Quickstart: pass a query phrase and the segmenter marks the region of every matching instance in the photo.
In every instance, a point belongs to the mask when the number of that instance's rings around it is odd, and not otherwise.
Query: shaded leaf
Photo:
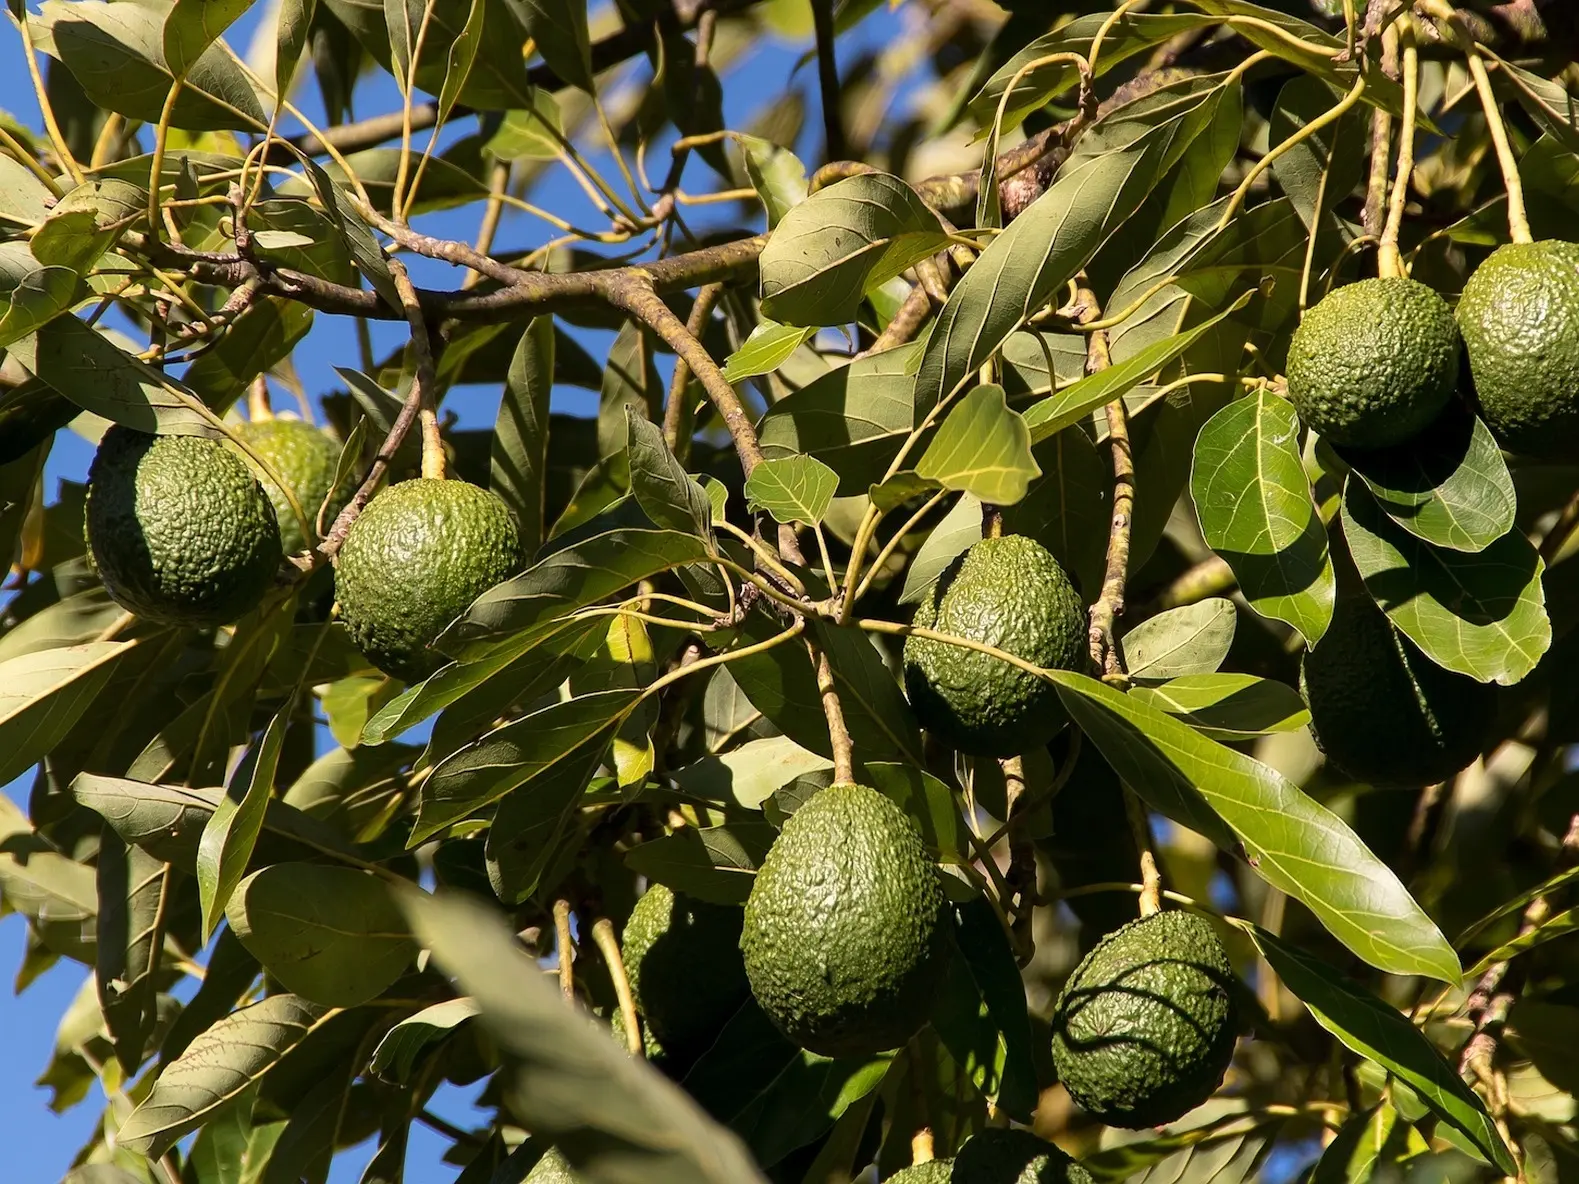
[[[592,94],[595,89],[593,76],[586,4],[578,0],[509,0],[542,58],[564,82]]]
[[[459,998],[432,1005],[394,1025],[379,1043],[368,1066],[370,1072],[391,1083],[406,1084],[416,1070],[417,1059],[429,1046],[442,1040],[459,1025],[478,1014],[479,1006],[470,998]]]
[[[0,243],[0,335],[0,345],[8,346],[39,330],[69,307],[77,292],[78,276],[72,269],[62,266],[43,266],[24,243]]]
[[[96,872],[98,895],[98,919],[95,980],[100,1007],[120,1064],[128,1074],[134,1074],[141,1063],[157,1017],[157,969],[163,943],[167,902],[171,889],[170,866],[135,846],[127,846],[107,824],[100,843]]]
[[[554,360],[554,328],[551,316],[536,317],[523,332],[511,360],[494,429],[490,460],[490,489],[501,497],[515,514],[525,554],[534,554],[544,538],[544,497],[549,439],[549,410]]]
[[[1211,673],[1179,676],[1154,687],[1136,687],[1130,693],[1135,699],[1182,718],[1184,722],[1216,740],[1232,743],[1269,734],[1299,730],[1309,724],[1309,712],[1298,692],[1286,684],[1242,673]]]
[[[289,93],[307,43],[317,7],[317,0],[281,0],[277,14],[275,64],[275,90],[277,95]]]
[[[691,532],[704,539],[711,538],[712,506],[707,494],[687,473],[665,441],[663,429],[636,412],[634,408],[626,407],[627,435],[631,490],[642,510],[653,523],[663,529]]]
[[[831,468],[811,456],[791,456],[761,461],[752,471],[745,486],[748,507],[754,511],[766,511],[777,521],[783,523],[798,522],[814,526],[822,521],[833,501],[839,478]]]
[[[710,827],[687,827],[634,847],[625,856],[627,868],[696,899],[722,904],[743,904],[750,892],[755,873],[777,834],[774,826],[764,821],[745,821]]]
[[[982,503],[971,494],[964,494],[933,529],[911,560],[900,600],[903,604],[916,603],[922,600],[942,573],[955,558],[982,537]]]
[[[1336,583],[1324,528],[1313,501],[1299,452],[1299,422],[1292,407],[1263,388],[1219,410],[1202,428],[1195,445],[1190,488],[1205,541],[1230,565],[1252,610],[1292,625],[1312,647],[1326,631],[1335,601]]]
[[[213,932],[245,870],[262,829],[293,704],[289,704],[270,721],[265,732],[233,774],[227,792],[205,824],[198,848],[196,869],[202,912],[202,929],[205,939]]]
[[[807,197],[808,185],[805,166],[790,150],[756,136],[737,134],[732,138],[740,148],[746,176],[765,206],[769,230],[775,228],[789,210]]]
[[[1028,484],[1042,473],[1030,450],[1031,434],[1023,418],[1008,407],[1003,387],[989,384],[972,389],[949,413],[915,468],[919,475],[948,489],[969,492],[984,502],[1002,505],[1013,504],[1025,496]]]
[[[1329,931],[1364,960],[1391,973],[1417,974],[1457,983],[1461,969],[1451,946],[1393,873],[1341,819],[1268,766],[1202,736],[1184,723],[1098,681],[1066,671],[1050,674],[1068,711],[1120,775],[1151,807],[1230,850],[1241,842],[1253,870],[1270,884],[1305,904]]]
[[[536,893],[542,887],[564,842],[575,836],[574,819],[588,785],[608,751],[609,737],[600,732],[528,785],[508,793],[500,802],[487,835],[485,851],[489,879],[497,897],[508,903],[516,903]]]
[[[128,642],[91,642],[29,653],[0,662],[0,779],[0,785],[12,780],[49,754],[85,712],[108,681],[116,660],[136,643]]]
[[[1195,604],[1164,612],[1143,622],[1124,634],[1122,641],[1128,672],[1135,679],[1164,680],[1186,675],[1212,674],[1226,659],[1233,640],[1237,619],[1232,601],[1214,597]]]

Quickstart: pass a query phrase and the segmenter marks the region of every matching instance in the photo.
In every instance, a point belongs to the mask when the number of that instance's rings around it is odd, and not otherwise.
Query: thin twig
[[[612,923],[607,917],[597,919],[592,928],[593,939],[604,959],[614,986],[624,1024],[627,1046],[633,1057],[641,1058],[643,1054],[643,1039],[630,982]]]
[[[1109,539],[1101,594],[1090,609],[1088,638],[1093,665],[1105,680],[1124,681],[1125,675],[1121,651],[1114,634],[1116,618],[1124,613],[1135,486],[1135,473],[1126,406],[1122,395],[1106,405],[1106,414],[1114,480]],[[1101,331],[1089,335],[1086,368],[1087,375],[1098,373],[1111,364],[1107,336]],[[1100,316],[1100,306],[1088,289],[1082,289],[1078,302],[1081,306],[1080,321],[1090,321]]]
[[[827,655],[807,636],[806,644],[815,667],[820,698],[828,728],[834,766],[833,775],[835,784],[854,784],[853,747],[834,678]]]
[[[399,260],[390,258],[388,265],[411,331],[411,345],[415,362],[413,388],[419,399],[418,415],[422,432],[421,474],[424,479],[443,479],[445,475],[445,458],[436,409],[436,371],[428,325],[406,270]]]
[[[686,395],[691,374],[690,368],[683,357],[677,357],[665,404],[664,437],[670,449],[683,465],[689,452],[690,434],[685,428],[688,410]],[[722,283],[705,284],[698,292],[684,327],[690,336],[700,342],[713,309],[725,289]]]
[[[1385,108],[1378,106],[1372,112],[1370,135],[1370,166],[1365,203],[1362,214],[1362,226],[1367,235],[1379,238],[1383,228],[1388,192],[1392,128],[1392,115]],[[1387,77],[1396,79],[1398,75],[1398,52],[1396,31],[1390,26],[1383,38],[1381,69]],[[1380,18],[1374,3],[1367,19],[1367,29],[1374,15],[1378,23]]]
[[[570,929],[571,906],[568,900],[561,898],[554,902],[553,910],[558,958],[558,974],[561,991],[565,999],[574,1000],[574,946]]]

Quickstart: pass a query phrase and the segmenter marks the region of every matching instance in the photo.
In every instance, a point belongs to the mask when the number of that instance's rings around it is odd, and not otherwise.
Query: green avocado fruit
[[[1481,416],[1496,438],[1509,451],[1540,457],[1571,456],[1579,443],[1579,244],[1554,240],[1501,246],[1478,267],[1465,285],[1456,314],[1465,344]]]
[[[1059,1078],[1077,1103],[1107,1125],[1138,1129],[1169,1124],[1208,1099],[1220,1084],[1233,1054],[1238,1026],[1232,967],[1220,939],[1206,921],[1190,913],[1173,909],[1131,921],[1103,938],[1074,970],[1056,1004],[1052,1021],[1052,1056]]]
[[[966,1142],[955,1159],[950,1184],[1093,1184],[1093,1178],[1089,1172],[1057,1147],[1026,1130],[989,1128],[980,1132]]]
[[[341,448],[329,435],[303,420],[278,418],[244,423],[237,427],[237,435],[275,469],[295,496],[310,525],[314,523],[334,484]],[[316,532],[309,543],[284,491],[264,474],[260,481],[275,511],[285,552],[292,555],[307,550],[318,542]],[[337,490],[335,499],[326,510],[323,521],[326,530],[352,492],[350,488]]]
[[[1088,663],[1087,619],[1079,596],[1058,561],[1037,542],[1024,536],[1011,535],[975,542],[944,571],[914,616],[915,625],[991,645],[1046,669],[1084,670]],[[988,654],[928,638],[911,635],[904,646],[904,676],[908,700],[922,726],[946,744],[966,754],[1006,758],[1046,744],[1068,720],[1054,687],[1039,677]]]
[[[948,938],[939,876],[914,822],[892,801],[872,788],[843,784],[817,792],[789,818],[758,871],[745,908],[741,947],[752,994],[771,1020],[791,1041],[812,1052],[833,1057],[867,1055],[900,1047],[925,1023],[945,962]]]
[[[903,1168],[886,1179],[882,1184],[950,1184],[952,1167],[955,1161],[951,1159],[935,1159]]]
[[[1445,780],[1477,759],[1497,711],[1496,689],[1436,665],[1394,627],[1368,597],[1356,594],[1340,597],[1328,630],[1301,663],[1301,688],[1311,713],[1311,728],[1319,747],[1338,768],[1358,781],[1381,787],[1418,788]]]
[[[261,602],[283,557],[280,533],[273,509],[261,485],[231,445],[196,436],[156,436],[116,425],[106,431],[90,468],[86,504],[85,531],[92,561],[110,596],[126,609],[148,620],[170,625],[213,626],[232,622]]]
[[[1426,428],[1455,396],[1459,367],[1460,339],[1451,309],[1434,290],[1409,278],[1391,277],[1363,280],[1337,289],[1308,311],[1293,335],[1285,367],[1289,397],[1305,424],[1333,444],[1364,449],[1387,447],[1408,440]]]
[[[525,562],[515,520],[502,500],[489,491],[459,480],[420,478],[394,484],[374,497],[349,529],[336,563],[336,590],[343,620],[355,645],[379,670],[410,682],[421,681],[446,661],[430,644],[485,591],[521,569]]]
[[[704,1052],[750,993],[739,945],[744,915],[740,907],[702,902],[654,882],[638,900],[622,932],[622,954],[637,1008],[654,1040],[670,1055],[688,1063]]]

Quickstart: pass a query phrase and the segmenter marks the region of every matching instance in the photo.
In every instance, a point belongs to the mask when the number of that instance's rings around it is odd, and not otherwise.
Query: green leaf
[[[98,899],[95,980],[99,1003],[120,1064],[128,1074],[134,1074],[140,1066],[157,1018],[158,966],[164,938],[166,909],[171,889],[170,866],[134,846],[128,847],[107,824],[100,841],[96,875]]]
[[[744,486],[749,510],[768,512],[777,521],[783,523],[797,522],[814,526],[822,521],[832,502],[839,479],[831,468],[810,456],[793,456],[762,461],[752,471]]]
[[[1299,451],[1299,422],[1292,407],[1263,388],[1219,410],[1202,428],[1196,442],[1191,477],[1191,491],[1204,539],[1230,566],[1252,610],[1293,626],[1311,647],[1322,638],[1331,619],[1337,589],[1325,531],[1312,499]]]
[[[918,603],[925,597],[942,573],[955,558],[982,537],[982,503],[972,495],[966,494],[960,497],[946,515],[933,529],[911,560],[900,600],[901,604]]]
[[[202,931],[205,939],[212,934],[226,908],[231,895],[242,879],[264,823],[265,812],[270,800],[292,703],[272,719],[264,733],[232,776],[226,795],[205,824],[199,844],[196,869],[202,912]]]
[[[1513,1157],[1478,1095],[1469,1088],[1431,1042],[1409,1019],[1355,982],[1337,974],[1327,964],[1258,927],[1246,925],[1245,929],[1286,987],[1304,1003],[1318,1023],[1351,1050],[1374,1061],[1407,1083],[1436,1114],[1465,1134],[1488,1159],[1507,1174],[1516,1172]]]
[[[234,1012],[194,1039],[180,1057],[164,1066],[151,1091],[121,1126],[116,1139],[118,1146],[157,1161],[181,1138],[223,1112],[224,1108],[243,1096],[288,1053],[338,1013],[283,992]]]
[[[979,897],[955,909],[957,954],[949,973],[950,980],[962,978],[978,1029],[992,1041],[984,1056],[979,1043],[975,1052],[962,1056],[959,1041],[948,1036],[939,1026],[939,1033],[954,1060],[972,1076],[998,1107],[1020,1122],[1029,1122],[1037,1103],[1037,1087],[1030,1025],[1023,982],[1010,943],[990,905]]]
[[[45,0],[33,21],[36,36],[65,64],[96,106],[151,125],[156,125],[175,76],[165,58],[165,25],[175,6],[167,0],[133,4],[100,4],[75,0]],[[272,99],[254,86],[238,63],[217,46],[210,46],[185,68],[182,89],[172,111],[172,126],[194,131],[217,130],[264,132]]]
[[[827,659],[858,751],[866,759],[876,759],[892,750],[922,765],[922,743],[917,724],[893,674],[872,636],[852,628],[840,628],[827,621],[814,621],[812,628]],[[811,662],[803,662],[808,675],[811,671]],[[807,745],[821,752],[821,745]]]
[[[913,378],[923,350],[919,344],[909,344],[857,359],[820,376],[772,406],[759,423],[759,443],[769,460],[803,454],[822,460],[839,474],[841,495],[864,493],[870,485],[882,480],[887,468],[914,426]]]
[[[275,91],[277,95],[289,93],[307,43],[317,8],[317,0],[281,0],[277,16],[275,64]]]
[[[1402,529],[1432,545],[1467,552],[1480,552],[1508,533],[1514,526],[1516,503],[1513,481],[1497,443],[1482,421],[1472,414],[1451,409],[1425,432],[1402,447],[1364,452],[1333,449],[1365,483],[1381,509]]]
[[[84,714],[109,679],[115,661],[136,643],[128,642],[93,642],[24,654],[0,663],[0,776],[9,782],[48,755]]]
[[[1228,744],[1275,733],[1297,731],[1309,724],[1309,711],[1297,691],[1283,683],[1242,673],[1210,673],[1179,676],[1154,687],[1132,688],[1130,697],[1181,718],[1192,727],[1210,737]]]
[[[162,43],[165,66],[176,76],[182,79],[233,22],[250,7],[254,0],[176,0],[164,21]]]
[[[469,78],[477,58],[483,36],[487,0],[471,0],[465,23],[461,31],[449,47],[443,83],[438,98],[437,108],[439,124],[447,121]]]
[[[758,810],[772,793],[796,778],[810,772],[832,769],[830,758],[804,748],[788,737],[774,736],[751,740],[721,755],[711,754],[674,772],[673,779],[682,792],[706,800]]]
[[[627,444],[631,490],[642,510],[652,522],[660,528],[693,533],[704,539],[711,538],[712,506],[707,493],[687,473],[666,442],[663,429],[627,406]]]
[[[1484,956],[1465,972],[1466,978],[1479,978],[1494,964],[1507,961],[1530,949],[1571,933],[1579,927],[1579,908],[1570,908],[1543,921],[1529,930],[1522,932]]]
[[[1125,633],[1122,642],[1128,671],[1133,679],[1166,680],[1185,675],[1212,674],[1225,662],[1234,637],[1237,615],[1233,603],[1225,598],[1209,598],[1198,603],[1158,614]]]
[[[921,494],[935,492],[939,487],[937,482],[921,477],[913,471],[904,470],[878,484],[872,485],[868,492],[874,506],[879,510],[886,513],[916,498]]]
[[[1352,193],[1361,180],[1367,156],[1364,138],[1368,124],[1363,107],[1351,108],[1338,122],[1309,135],[1273,162],[1272,170],[1280,188],[1287,194],[1307,228],[1314,228],[1317,234],[1333,241],[1320,243],[1314,258],[1318,265],[1336,248],[1347,245],[1355,233],[1345,219],[1333,210]],[[1269,142],[1277,144],[1301,131],[1332,108],[1343,94],[1312,75],[1300,74],[1282,86],[1272,116]]]
[[[1126,394],[1159,370],[1177,359],[1226,319],[1244,307],[1250,297],[1246,293],[1227,309],[1199,325],[1151,344],[1128,358],[1082,379],[1028,408],[1024,414],[1033,442],[1041,442],[1064,428],[1080,422],[1091,412]]]
[[[864,292],[881,284],[943,248],[950,240],[937,216],[905,182],[894,176],[874,172],[847,178],[814,193],[785,213],[760,256],[763,315],[788,325],[824,326],[855,321]]]
[[[256,299],[230,323],[224,335],[190,364],[182,377],[186,387],[213,410],[227,409],[256,377],[288,358],[293,348],[311,329],[314,319],[313,311],[297,302],[280,297],[267,296]],[[318,506],[303,506],[304,511],[315,517]]]
[[[970,834],[954,792],[939,778],[914,765],[906,763],[862,761],[865,782],[892,800],[904,810],[916,824],[930,853],[943,863],[968,864],[975,858]]]
[[[95,963],[97,893],[94,870],[56,851],[47,839],[35,833],[25,814],[7,797],[0,794],[0,898],[5,908],[25,915],[50,951],[91,964]]]
[[[968,381],[1033,312],[1045,306],[1088,260],[1109,234],[1140,206],[1155,185],[1172,170],[1194,139],[1213,122],[1223,87],[1189,95],[1157,116],[1158,122],[1097,155],[1082,155],[1065,164],[1054,183],[987,246],[953,290],[929,333],[915,387],[915,406],[927,410]],[[1100,122],[1085,137],[1089,142],[1102,126]]]
[[[1553,638],[1540,577],[1545,565],[1527,538],[1513,531],[1479,552],[1469,553],[1434,547],[1404,530],[1384,514],[1362,482],[1351,479],[1346,484],[1342,515],[1345,539],[1368,592],[1386,612],[1390,620],[1437,664],[1484,682],[1514,685],[1532,671]]]
[[[416,823],[408,841],[413,848],[445,828],[544,774],[593,739],[611,732],[639,701],[639,692],[624,689],[595,692],[553,704],[493,731],[437,765],[422,787]]]
[[[507,1070],[502,1082],[514,1115],[534,1132],[546,1136],[591,1184],[763,1184],[763,1179],[736,1139],[710,1122],[685,1094],[641,1061],[631,1059],[600,1024],[564,1002],[500,917],[459,895],[432,897],[411,893],[405,906],[420,940],[479,1008],[477,1020],[496,1040]]]
[[[500,802],[487,835],[485,851],[489,879],[496,895],[506,903],[519,903],[539,891],[554,868],[563,846],[577,838],[576,818],[589,784],[609,750],[609,736],[600,732],[527,786],[508,793]]]
[[[755,327],[745,342],[724,361],[723,374],[726,380],[732,383],[773,372],[786,362],[800,346],[815,334],[816,328],[784,325],[765,319]]]
[[[949,413],[915,468],[919,475],[948,489],[968,492],[987,504],[1009,505],[1023,499],[1030,482],[1042,473],[1031,452],[1031,434],[1023,417],[1008,407],[1003,387],[987,383],[970,391]]]
[[[440,639],[447,651],[469,661],[486,656],[494,643],[506,638],[517,655],[551,631],[559,619],[637,582],[678,567],[709,560],[707,542],[690,533],[658,530],[618,530],[598,535],[547,556],[525,572],[486,591]]]
[[[1506,80],[1519,102],[1536,125],[1559,142],[1571,153],[1579,153],[1579,105],[1563,86],[1524,69],[1484,48],[1484,53],[1498,61],[1498,77]]]
[[[386,1081],[396,1084],[408,1084],[416,1071],[418,1057],[431,1045],[441,1041],[459,1025],[477,1015],[480,1009],[472,999],[462,997],[437,1003],[401,1020],[387,1032],[375,1050],[368,1067],[369,1071]]]
[[[357,268],[386,303],[393,308],[401,308],[401,300],[382,250],[367,223],[357,211],[341,199],[335,182],[327,171],[309,158],[300,157],[312,191],[317,197],[335,233],[343,243]]]
[[[1371,1109],[1350,1116],[1323,1152],[1312,1171],[1309,1184],[1366,1184],[1373,1179],[1380,1159],[1385,1153],[1393,1163],[1404,1155],[1405,1138],[1394,1138],[1408,1129],[1397,1125],[1398,1113],[1390,1103],[1382,1102]]]
[[[580,0],[508,0],[546,64],[566,83],[590,94],[595,92],[586,4]]]
[[[388,31],[390,58],[390,69],[400,93],[404,96],[409,88],[412,58],[419,48],[417,43],[422,31],[426,9],[437,10],[438,5],[420,0],[382,0],[385,25]]]
[[[128,427],[151,433],[220,436],[217,420],[193,393],[160,371],[128,355],[106,337],[73,316],[59,316],[10,348],[11,355],[38,377],[81,408]]]
[[[1077,673],[1053,672],[1050,676],[1071,715],[1117,772],[1151,807],[1233,851],[1236,835],[1253,870],[1270,884],[1307,906],[1330,932],[1368,963],[1395,974],[1417,974],[1457,983],[1461,968],[1451,946],[1393,873],[1341,819],[1268,766],[1202,736],[1187,725],[1128,695]]]
[[[0,243],[0,339],[0,346],[8,346],[34,333],[69,308],[77,292],[78,275],[69,267],[43,265],[24,242]]]
[[[632,871],[701,900],[722,904],[743,905],[749,893],[757,870],[778,832],[766,821],[745,821],[710,827],[685,827],[671,834],[637,845],[626,854],[625,863]]]
[[[498,128],[483,145],[483,151],[503,160],[547,161],[556,159],[562,150],[563,124],[559,104],[554,95],[547,90],[535,89],[531,93],[532,103],[529,108],[506,111]]]
[[[286,989],[314,1003],[341,1008],[358,1006],[376,997],[404,973],[416,954],[404,917],[383,881],[368,873],[344,866],[283,862],[253,873],[240,883],[226,907],[226,917],[244,946]]]
[[[762,201],[766,211],[768,228],[772,230],[780,223],[789,210],[807,198],[808,184],[805,167],[793,152],[767,140],[754,136],[736,133],[733,138],[741,151],[744,168],[748,179]]]

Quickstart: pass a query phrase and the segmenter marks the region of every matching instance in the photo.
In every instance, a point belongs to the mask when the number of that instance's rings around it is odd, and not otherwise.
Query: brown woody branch
[[[1121,682],[1125,676],[1122,655],[1114,633],[1116,618],[1124,613],[1130,549],[1135,474],[1126,407],[1122,395],[1107,405],[1106,413],[1114,479],[1110,531],[1103,582],[1099,596],[1090,609],[1088,638],[1092,660],[1101,678]],[[1092,375],[1108,367],[1110,358],[1107,334],[1101,330],[1089,334],[1086,373]],[[1100,305],[1089,289],[1082,287],[1077,294],[1077,321],[1086,325],[1100,317]]]

